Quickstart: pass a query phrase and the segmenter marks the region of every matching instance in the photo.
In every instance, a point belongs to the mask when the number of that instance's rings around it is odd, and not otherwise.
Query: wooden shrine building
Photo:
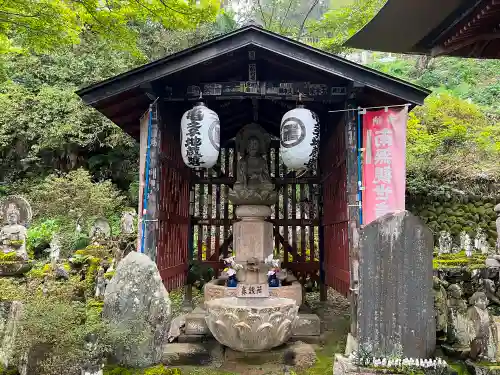
[[[500,0],[494,0],[388,0],[378,14],[362,29],[344,44],[349,47],[377,51],[412,54],[425,54],[433,56],[449,56],[496,59],[500,58]]]
[[[148,202],[156,238],[154,257],[168,291],[185,284],[188,261],[191,255],[219,270],[222,265],[219,258],[232,250],[232,224],[236,219],[232,205],[228,200],[228,191],[234,182],[237,158],[234,149],[234,137],[243,126],[250,123],[257,123],[275,138],[267,158],[271,177],[279,193],[279,201],[273,208],[275,250],[284,260],[284,267],[293,271],[303,280],[310,279],[332,287],[347,296],[351,282],[351,263],[356,261],[359,223],[357,152],[357,111],[337,111],[351,108],[408,104],[412,107],[422,104],[429,91],[255,26],[251,25],[80,90],[78,94],[86,103],[96,109],[141,143],[141,172],[145,167],[143,157],[147,142],[159,158],[148,167],[156,171],[150,175],[157,188],[157,197]],[[284,113],[297,105],[299,95],[306,107],[316,112],[321,124],[319,160],[315,168],[301,175],[288,171],[279,159],[280,122]],[[184,166],[180,149],[180,122],[182,114],[201,98],[207,106],[218,114],[220,121],[220,153],[218,165],[210,170],[196,171]],[[150,107],[152,114],[150,124],[157,127],[158,137],[148,141],[148,125],[143,116]]]

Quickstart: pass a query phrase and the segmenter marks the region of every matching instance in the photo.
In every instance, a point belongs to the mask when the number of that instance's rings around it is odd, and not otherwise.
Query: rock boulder
[[[114,351],[116,363],[132,367],[146,367],[160,362],[164,346],[167,342],[171,316],[171,304],[168,293],[163,284],[155,263],[146,255],[136,252],[131,252],[120,262],[113,277],[106,288],[104,295],[103,318],[108,321],[115,332],[123,332],[122,338],[127,338],[116,343]]]

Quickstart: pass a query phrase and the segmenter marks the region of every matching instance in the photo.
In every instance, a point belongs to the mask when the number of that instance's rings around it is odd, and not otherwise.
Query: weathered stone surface
[[[499,267],[500,269],[500,262],[497,260],[493,258],[487,258],[485,261],[485,265],[488,267]]]
[[[192,335],[194,334],[188,335],[184,334],[180,334],[176,341],[179,343],[198,343],[210,341],[215,342],[217,343],[210,333],[209,335]]]
[[[297,341],[298,342],[288,343],[282,346],[263,352],[257,353],[236,351],[226,347],[225,354],[225,362],[232,362],[256,365],[268,364],[272,363],[279,364],[286,364],[294,367],[299,370],[305,369],[314,365],[316,358],[314,347],[311,345],[303,342]]]
[[[169,366],[178,366],[182,365],[187,366],[191,365],[194,366],[214,365],[219,366],[223,361],[224,352],[222,346],[213,340],[212,342],[203,344],[197,343],[175,343],[169,344],[164,347],[163,354],[161,360],[162,363]]]
[[[202,335],[209,334],[210,332],[207,325],[205,320],[206,312],[200,309],[201,310],[194,310],[193,312],[186,315],[185,329],[184,331],[186,335]]]
[[[321,322],[319,317],[315,314],[299,314],[299,316],[296,325],[293,330],[293,336],[319,336],[321,332]]]
[[[436,332],[433,298],[433,270],[432,266],[433,246],[433,235],[421,220],[407,211],[402,212],[388,214],[367,225],[363,230],[360,242],[358,331],[359,346],[372,351],[374,356],[385,357],[398,353],[410,358],[430,358],[435,350]]]
[[[494,207],[494,211],[496,212],[498,216],[496,220],[497,239],[496,248],[496,253],[499,254],[500,254],[500,203]]]
[[[167,341],[171,316],[171,303],[167,291],[162,282],[155,263],[146,255],[136,252],[131,252],[119,263],[114,276],[109,283],[104,295],[103,318],[107,320],[119,330],[123,330],[141,335],[138,343],[131,343],[115,349],[115,360],[124,365],[135,367],[143,367],[158,363],[162,355],[163,346]]]
[[[335,355],[334,353],[333,375],[347,375],[349,374],[356,373],[360,368],[354,364],[353,363],[349,358],[345,357],[340,354],[336,353]],[[373,373],[375,372],[374,370]]]
[[[18,301],[0,302],[0,367],[7,368],[12,360],[13,350],[15,344],[18,324],[22,311],[22,303]]]
[[[466,360],[465,364],[469,373],[473,375],[500,375],[500,368],[497,364],[493,364],[490,366],[483,364],[477,363],[470,360]]]
[[[293,300],[281,298],[250,299],[230,297],[209,301],[204,304],[207,310],[206,322],[214,337],[222,344],[236,350],[248,352],[261,352],[280,345],[289,340],[298,315],[298,307]]]

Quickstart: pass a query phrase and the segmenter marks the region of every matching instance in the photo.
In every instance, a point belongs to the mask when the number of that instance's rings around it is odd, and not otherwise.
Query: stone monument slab
[[[388,214],[368,224],[362,231],[360,243],[358,331],[358,343],[360,348],[370,349],[375,357],[388,357],[395,354],[410,358],[430,358],[435,350],[436,334],[433,294],[433,270],[432,266],[433,250],[433,234],[421,220],[406,210],[392,214]]]

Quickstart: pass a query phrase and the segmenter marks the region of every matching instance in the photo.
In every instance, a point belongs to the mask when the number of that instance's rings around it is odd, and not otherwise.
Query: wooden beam
[[[431,56],[435,57],[452,53],[459,50],[467,47],[476,43],[483,41],[487,41],[489,42],[500,38],[500,31],[495,33],[489,33],[477,35],[466,40],[460,43],[451,43],[447,46],[442,46],[434,47],[431,51]]]
[[[327,85],[322,82],[317,83],[294,81],[289,82],[257,81],[253,82],[247,81],[235,81],[231,82],[215,82],[182,86],[165,87],[165,92],[169,94],[163,99],[167,101],[198,100],[201,94],[203,98],[227,99],[240,100],[246,98],[272,98],[278,100],[297,100],[300,92],[304,101],[341,101],[345,100],[346,92],[346,86],[337,86]]]

